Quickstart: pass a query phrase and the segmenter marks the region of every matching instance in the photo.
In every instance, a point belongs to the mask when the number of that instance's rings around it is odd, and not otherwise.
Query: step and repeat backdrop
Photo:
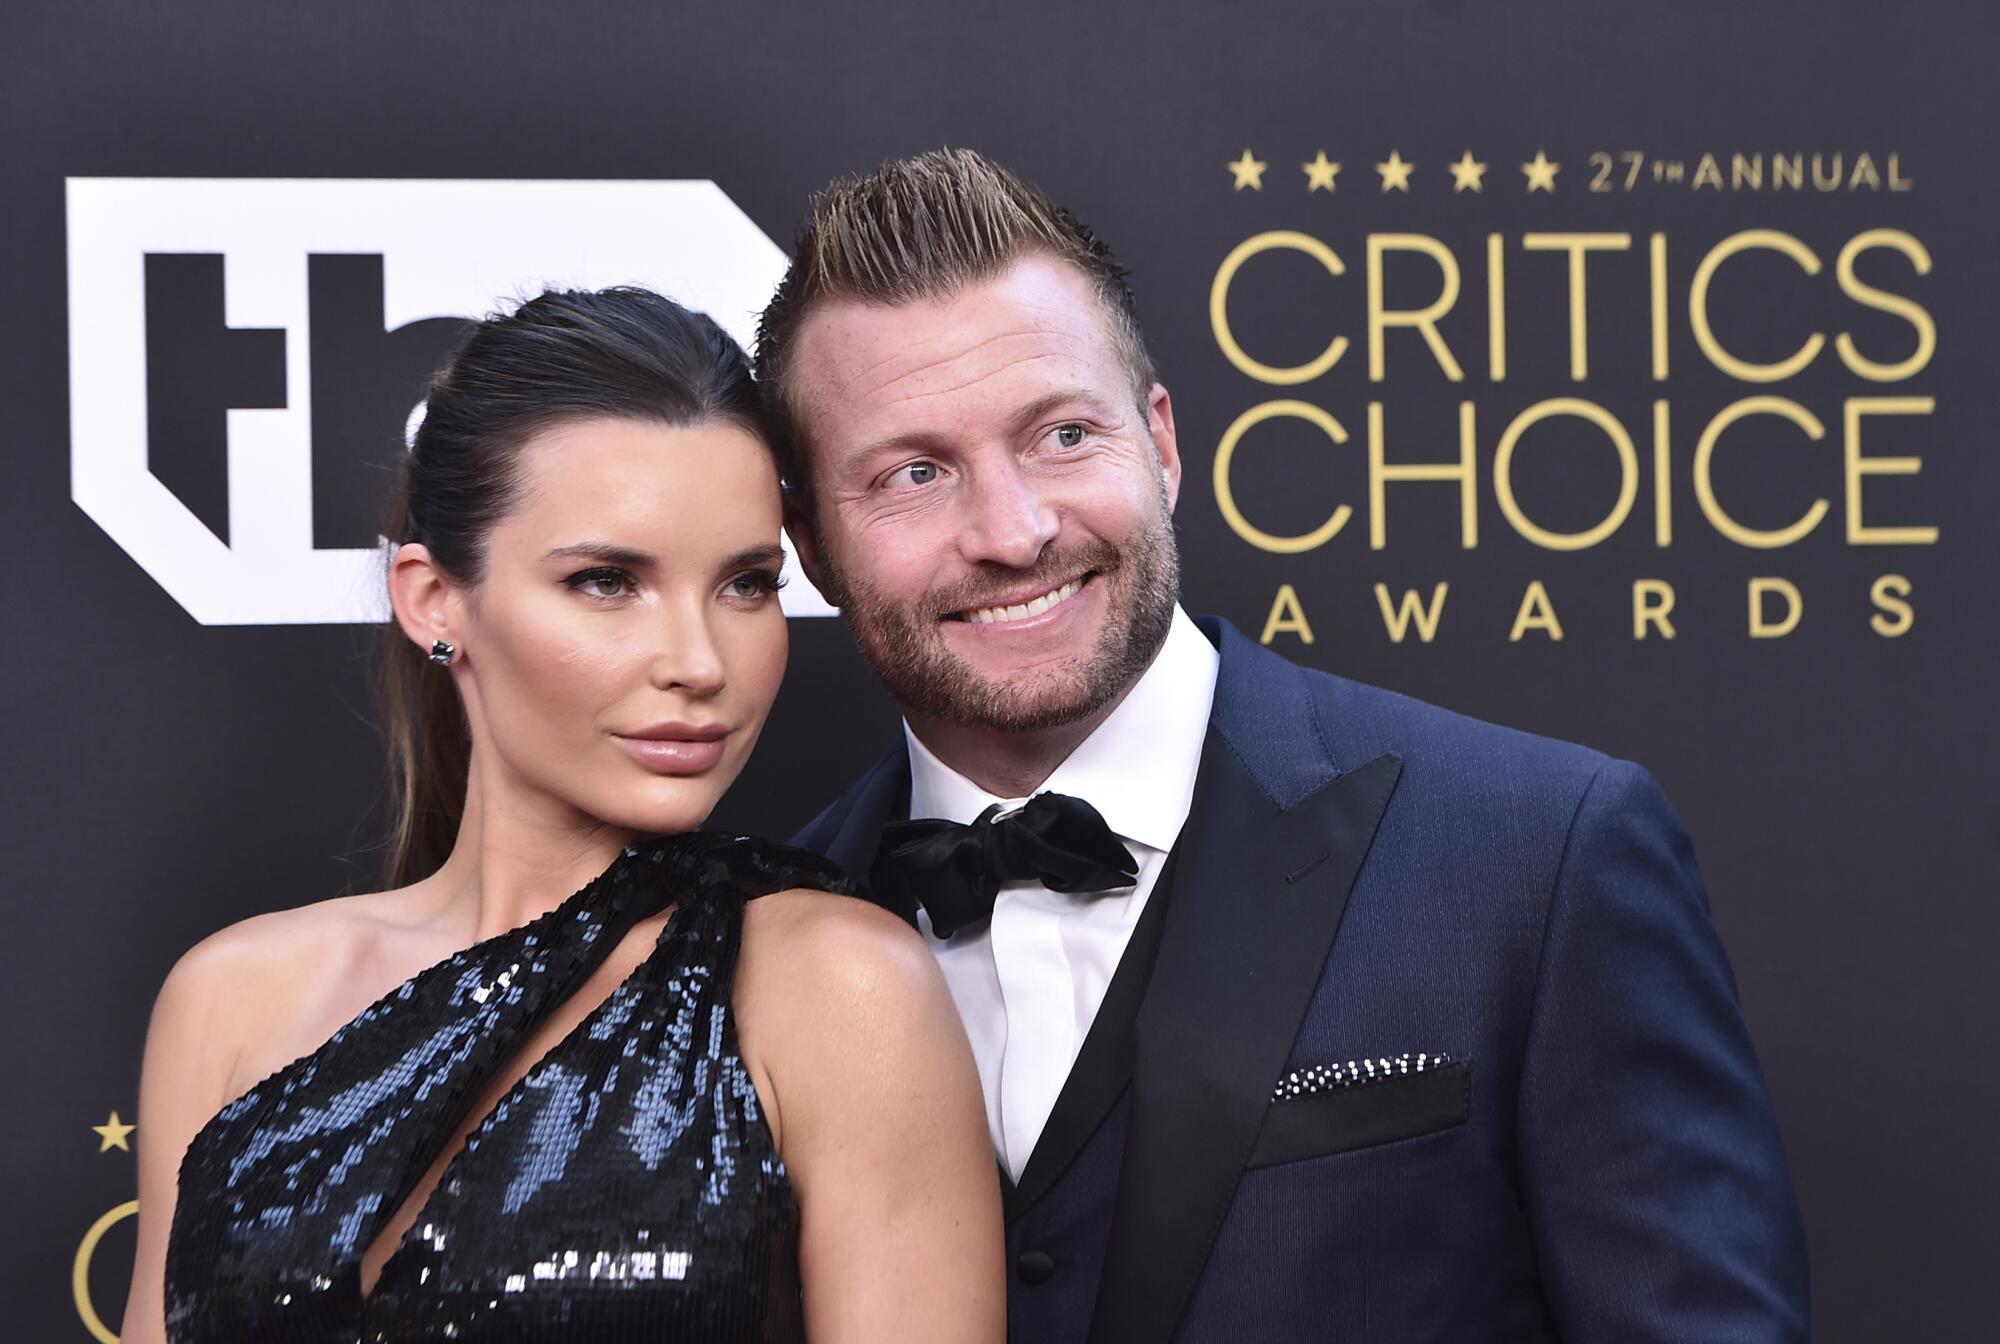
[[[1690,823],[1778,1109],[1809,1227],[1819,1339],[1956,1341],[1987,1337],[1974,1307],[2000,1240],[1990,1057],[2000,933],[2000,706],[1996,706],[1996,200],[1989,56],[2000,25],[1975,6],[1652,4],[1071,5],[1030,0],[939,17],[924,7],[541,3],[145,6],[92,3],[10,5],[0,21],[0,387],[5,389],[4,968],[5,1337],[40,1342],[115,1338],[132,1254],[137,1064],[153,993],[181,950],[227,922],[374,884],[384,778],[370,686],[382,612],[380,502],[424,379],[464,320],[553,284],[649,283],[709,312],[748,342],[808,194],[830,177],[940,144],[980,147],[1067,202],[1124,256],[1181,426],[1186,597],[1297,660],[1644,762]],[[717,822],[783,837],[885,746],[896,722],[832,615],[800,576],[787,593],[795,657],[772,727]]]

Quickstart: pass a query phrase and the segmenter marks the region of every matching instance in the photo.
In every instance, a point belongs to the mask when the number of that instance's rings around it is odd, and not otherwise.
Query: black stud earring
[[[449,665],[454,657],[455,649],[451,643],[441,640],[435,640],[428,658],[439,665]]]

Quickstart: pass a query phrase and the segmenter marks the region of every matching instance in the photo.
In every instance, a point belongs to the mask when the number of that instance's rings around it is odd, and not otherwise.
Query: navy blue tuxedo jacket
[[[1804,1238],[1774,1116],[1685,830],[1645,771],[1579,747],[1513,732],[1287,662],[1220,621],[1199,622],[1222,658],[1194,799],[1156,919],[1142,921],[1020,1183],[1007,1189],[1011,1337],[1021,1341],[1320,1340],[1413,1344],[1425,1341],[1805,1341],[1808,1330]],[[880,826],[908,810],[908,761],[900,744],[795,839],[863,875],[874,866]],[[1417,1052],[1450,1054],[1453,1066],[1276,1101],[1273,1086],[1294,1071]]]

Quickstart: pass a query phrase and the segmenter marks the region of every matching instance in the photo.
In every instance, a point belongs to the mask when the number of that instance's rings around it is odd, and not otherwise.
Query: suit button
[[[1016,1267],[1020,1278],[1030,1286],[1038,1286],[1047,1282],[1054,1275],[1055,1261],[1048,1253],[1038,1250],[1023,1251],[1017,1258]]]

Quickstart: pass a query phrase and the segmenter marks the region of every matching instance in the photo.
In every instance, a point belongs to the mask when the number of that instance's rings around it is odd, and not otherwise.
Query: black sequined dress
[[[746,899],[791,887],[852,890],[836,869],[814,855],[759,841],[699,833],[641,841],[552,912],[428,968],[368,1008],[319,1047],[232,1102],[199,1132],[184,1158],[166,1265],[166,1314],[170,1340],[324,1344],[399,1340],[764,1341],[801,1339],[797,1203],[738,1049],[730,997]],[[360,1256],[445,1148],[492,1077],[555,1007],[581,986],[635,922],[676,905],[650,956],[495,1105],[451,1161],[364,1300],[360,1286]]]

